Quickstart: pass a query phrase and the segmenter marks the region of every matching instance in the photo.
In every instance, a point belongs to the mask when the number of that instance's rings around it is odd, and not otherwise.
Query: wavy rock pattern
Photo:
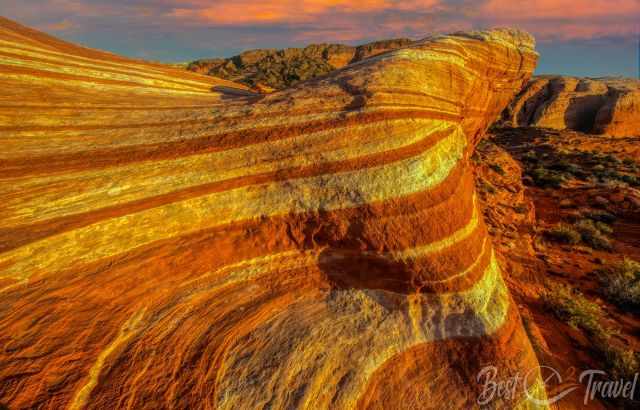
[[[512,126],[535,126],[562,130],[567,129],[589,133],[623,137],[640,136],[640,81],[632,79],[598,79],[543,76],[533,79],[503,113],[503,119]]]
[[[474,406],[480,387],[474,380],[479,369],[491,362],[505,378],[537,364],[505,285],[475,200],[469,156],[484,131],[530,77],[537,59],[530,36],[505,30],[432,37],[411,46],[346,67],[331,76],[263,97],[251,95],[235,84],[72,46],[2,19],[0,27],[1,83],[0,172],[0,400],[11,408],[169,408],[252,409],[442,408],[443,402],[462,408]],[[492,402],[497,408],[528,404],[520,394]],[[545,396],[537,383],[533,394]]]

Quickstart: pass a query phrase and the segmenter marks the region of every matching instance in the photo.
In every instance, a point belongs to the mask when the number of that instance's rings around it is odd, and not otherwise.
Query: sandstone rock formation
[[[408,39],[393,39],[374,42],[355,47],[339,44],[313,44],[304,48],[270,49],[249,50],[231,58],[206,59],[194,61],[187,66],[188,70],[235,81],[258,88],[266,86],[276,89],[282,89],[300,82],[325,75],[334,70],[384,52],[407,46],[413,42]]]
[[[483,387],[475,379],[485,365],[495,366],[501,379],[524,374],[537,363],[505,284],[477,205],[469,157],[484,131],[531,76],[536,60],[532,39],[527,34],[505,30],[438,36],[349,66],[326,77],[268,95],[256,96],[231,83],[126,59],[65,43],[0,19],[1,88],[0,223],[0,401],[11,409],[106,408],[306,409],[474,407]],[[490,401],[497,409],[532,405],[521,390]],[[537,373],[533,372],[530,395],[544,397]]]
[[[640,135],[640,81],[631,79],[597,79],[547,76],[534,78],[510,105],[503,115],[504,121],[514,126],[533,126],[557,129],[568,129],[590,133],[624,137]]]

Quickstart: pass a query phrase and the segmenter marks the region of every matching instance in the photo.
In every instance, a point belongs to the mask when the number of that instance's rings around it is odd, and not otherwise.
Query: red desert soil
[[[482,142],[474,158],[477,164],[476,182],[487,222],[497,250],[504,258],[506,281],[520,310],[540,363],[560,370],[566,382],[576,381],[582,369],[600,369],[612,371],[588,334],[560,320],[539,297],[560,283],[579,291],[602,308],[602,325],[618,331],[610,340],[611,344],[636,353],[640,351],[640,317],[637,311],[620,308],[603,297],[601,284],[595,272],[605,266],[611,266],[627,257],[640,261],[640,190],[632,184],[598,181],[593,175],[600,170],[587,160],[607,161],[617,170],[608,174],[615,177],[640,176],[636,165],[626,166],[640,158],[637,138],[606,137],[565,130],[561,131],[532,128],[510,129],[497,129],[487,142]],[[612,250],[597,250],[585,245],[560,245],[545,238],[545,232],[560,223],[569,224],[589,214],[604,211],[617,216],[610,238]],[[568,178],[560,187],[539,188],[527,174],[545,162],[553,166],[568,161],[580,165],[587,179]],[[558,408],[631,408],[638,403],[608,401],[590,402],[588,406],[583,405],[584,389],[579,389],[558,403]]]
[[[475,407],[478,386],[472,376],[486,360],[496,365],[504,378],[536,367],[537,361],[505,283],[478,206],[469,158],[489,125],[530,78],[537,58],[531,36],[507,29],[433,37],[344,68],[324,77],[264,96],[256,96],[237,84],[74,46],[2,19],[0,23],[0,142],[0,238],[0,402],[12,409],[107,408],[316,409],[437,407],[454,390],[460,407]],[[493,401],[496,408],[529,407],[523,392]],[[535,372],[533,395],[546,396]],[[426,366],[408,368],[407,358],[414,356]],[[453,376],[433,379],[439,368]]]

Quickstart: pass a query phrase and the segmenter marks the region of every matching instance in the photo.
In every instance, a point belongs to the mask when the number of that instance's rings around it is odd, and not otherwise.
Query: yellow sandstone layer
[[[435,36],[343,68],[330,75],[269,95],[257,95],[234,83],[71,45],[3,19],[0,28],[0,196],[0,402],[12,408],[149,408],[258,409],[441,408],[443,399],[455,395],[452,406],[474,407],[481,388],[474,377],[486,363],[496,365],[504,378],[529,371],[537,363],[504,282],[476,202],[469,157],[483,133],[531,76],[537,57],[531,37],[518,31],[498,30]],[[496,398],[496,407],[529,406],[524,391],[512,398]]]

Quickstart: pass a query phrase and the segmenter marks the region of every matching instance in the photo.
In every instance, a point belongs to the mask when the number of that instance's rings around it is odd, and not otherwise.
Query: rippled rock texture
[[[530,36],[505,30],[432,37],[406,48],[350,65],[326,78],[264,96],[252,95],[235,84],[72,46],[2,19],[0,29],[1,140],[0,165],[0,401],[11,408],[287,409],[412,408],[473,407],[481,390],[475,376],[487,363],[497,367],[500,378],[523,374],[537,363],[503,279],[478,209],[469,157],[484,131],[531,76],[537,58]],[[509,408],[530,404],[520,390],[512,397],[496,398],[490,405]],[[545,396],[534,382],[531,395]]]
[[[541,76],[532,80],[510,105],[502,117],[507,123],[514,126],[535,126],[562,130],[567,129],[589,133],[621,137],[640,136],[640,81],[632,79],[609,78],[597,79],[565,77]]]

